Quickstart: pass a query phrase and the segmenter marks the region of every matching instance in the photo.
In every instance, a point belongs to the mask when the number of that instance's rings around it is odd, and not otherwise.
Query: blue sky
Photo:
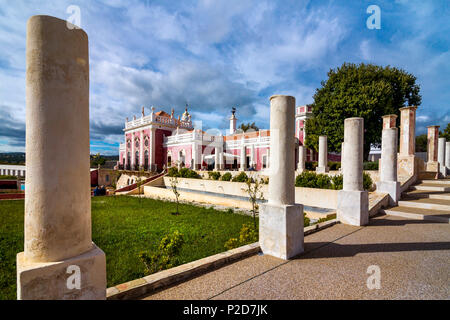
[[[26,21],[31,15],[44,14],[66,19],[72,15],[66,11],[70,5],[79,6],[81,15],[81,26],[89,35],[90,57],[90,103],[91,153],[117,154],[125,117],[139,116],[142,105],[149,111],[151,106],[168,111],[173,107],[177,116],[188,102],[194,120],[203,121],[203,128],[228,129],[228,118],[232,107],[237,106],[238,123],[255,121],[260,128],[267,128],[269,121],[269,97],[274,94],[288,94],[296,97],[297,105],[312,103],[314,92],[331,68],[335,68],[346,62],[361,62],[395,66],[414,74],[418,79],[423,99],[417,113],[417,134],[425,133],[427,125],[435,124],[445,126],[450,120],[450,0],[415,1],[411,0],[381,1],[323,1],[205,0],[201,1],[99,0],[70,1],[58,0],[38,1],[0,0],[0,152],[24,151],[25,139],[25,55]],[[381,29],[368,29],[365,22],[370,15],[366,11],[369,5],[378,5],[381,10]]]

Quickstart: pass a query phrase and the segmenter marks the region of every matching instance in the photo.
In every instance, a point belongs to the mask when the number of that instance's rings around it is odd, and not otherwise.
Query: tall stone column
[[[88,37],[82,29],[68,29],[66,21],[48,16],[33,16],[28,20],[27,27],[26,62],[26,147],[27,161],[26,165],[25,230],[24,252],[17,254],[17,299],[106,299],[106,267],[105,254],[91,240],[91,204],[89,162],[90,147],[89,142],[89,70]],[[66,187],[70,183],[70,190]]]
[[[328,157],[327,159],[328,154],[327,141],[327,136],[319,136],[319,148],[318,163],[318,167],[316,168],[316,172],[319,173],[324,173],[329,171],[329,167],[327,166],[328,162]]]
[[[447,143],[446,141],[445,158],[445,165],[447,172],[447,174],[450,170],[450,141],[448,141]]]
[[[215,147],[215,152],[214,157],[215,161],[214,166],[214,170],[217,171],[220,169],[220,162],[219,164],[220,158],[220,151],[218,147]]]
[[[260,204],[259,244],[263,253],[284,259],[289,259],[303,252],[304,243],[303,206],[295,204],[295,155],[292,151],[295,144],[295,125],[294,121],[295,109],[295,98],[291,96],[275,95],[270,98],[270,161],[268,203]]]
[[[156,138],[156,128],[151,127],[150,132],[150,143],[149,158],[151,171],[157,171],[156,158],[155,160],[156,148],[156,142],[155,144]]]
[[[428,126],[427,143],[427,157],[428,155],[426,166],[426,170],[432,172],[439,172],[438,151],[439,126],[435,125],[436,126]]]
[[[144,167],[144,141],[143,130],[142,130],[138,133],[140,134],[139,147],[140,148],[139,153],[139,167]]]
[[[388,128],[390,127],[382,129],[382,150],[379,169],[380,181],[376,182],[377,192],[388,193],[390,205],[392,206],[397,204],[400,197],[400,184],[397,180],[397,150],[398,132],[396,127]]]
[[[338,191],[338,199],[337,216],[340,221],[347,224],[361,226],[367,224],[369,219],[368,212],[368,192],[363,190],[363,154],[364,132],[364,118],[347,118],[344,123],[344,140],[345,146],[344,150],[343,171],[343,190]]]
[[[298,163],[297,170],[300,174],[301,173],[304,171],[305,171],[305,161],[306,151],[304,146],[302,145],[300,145],[298,151]]]
[[[240,171],[245,171],[246,167],[246,148],[243,144],[241,147],[240,156]],[[244,137],[243,138],[244,140]]]
[[[445,160],[446,146],[446,142],[445,138],[439,138],[438,141],[438,154],[439,170],[443,177],[447,177],[446,172]]]
[[[416,106],[411,106],[407,107],[400,108],[400,141],[398,161],[398,176],[410,177],[418,174],[418,164],[415,155],[415,134]]]

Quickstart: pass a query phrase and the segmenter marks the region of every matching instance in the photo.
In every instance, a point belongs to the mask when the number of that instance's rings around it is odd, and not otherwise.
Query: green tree
[[[248,124],[241,123],[241,125],[237,128],[244,132],[251,131],[258,131],[259,129],[255,124],[255,122],[251,123],[246,123]]]
[[[440,137],[443,137],[447,140],[445,141],[450,141],[450,123],[447,123],[447,125],[443,132],[440,132]]]
[[[97,154],[91,156],[91,167],[97,167],[105,164],[106,163],[106,159],[99,154],[101,153],[97,153]]]
[[[327,134],[329,150],[339,152],[344,135],[344,119],[352,117],[364,117],[364,159],[367,159],[371,144],[381,144],[382,116],[389,114],[399,114],[399,108],[408,105],[418,106],[421,102],[420,88],[416,81],[415,76],[403,70],[388,66],[384,67],[370,64],[358,64],[344,63],[341,67],[328,71],[328,80],[322,81],[321,87],[316,90],[312,107],[313,117],[306,121],[306,146],[311,149],[318,150],[318,136]]]
[[[415,145],[415,151],[418,152],[426,152],[427,150],[427,134],[424,134],[416,136]]]

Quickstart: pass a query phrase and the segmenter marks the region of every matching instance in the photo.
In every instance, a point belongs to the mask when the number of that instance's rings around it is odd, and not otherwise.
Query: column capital
[[[414,110],[414,112],[417,108],[417,106],[406,106],[398,109],[401,110]]]
[[[382,116],[383,122],[383,129],[391,128],[396,127],[396,120],[398,117],[398,116],[394,114],[389,114],[391,115],[386,115]]]

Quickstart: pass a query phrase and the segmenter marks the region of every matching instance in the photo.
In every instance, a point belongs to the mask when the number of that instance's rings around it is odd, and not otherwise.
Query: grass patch
[[[98,197],[92,198],[92,227],[93,241],[106,253],[107,267],[107,286],[109,287],[145,276],[145,267],[138,256],[141,251],[151,252],[155,250],[164,236],[177,230],[183,234],[185,242],[178,255],[179,265],[225,251],[224,245],[227,240],[233,237],[238,237],[243,224],[252,222],[252,217],[203,207],[180,203],[179,208],[180,215],[170,214],[176,210],[176,203],[144,198],[140,199],[127,196],[117,196],[115,197]],[[0,299],[16,299],[16,253],[23,251],[24,200],[8,201],[4,200],[0,204]]]

